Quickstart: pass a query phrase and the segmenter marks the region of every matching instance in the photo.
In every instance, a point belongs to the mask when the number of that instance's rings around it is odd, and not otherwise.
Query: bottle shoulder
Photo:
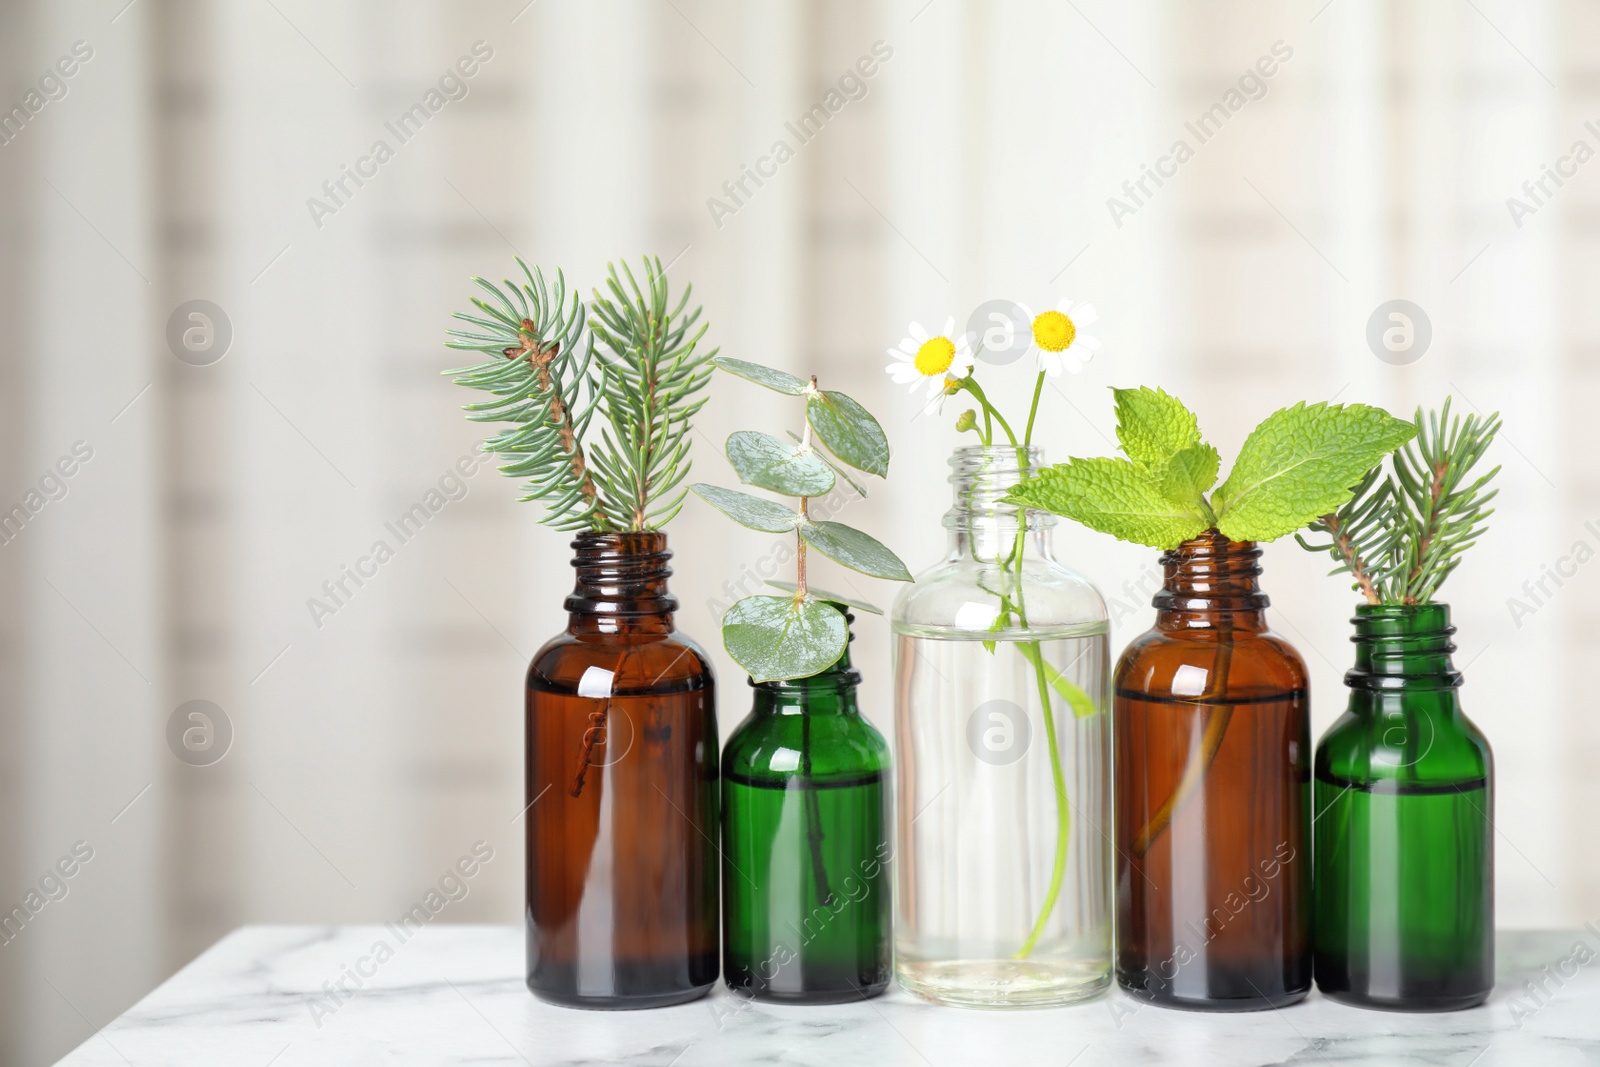
[[[913,582],[901,589],[891,611],[891,623],[897,631],[942,630],[984,631],[992,626],[1000,611],[1000,591],[1010,594],[1017,584],[1015,572],[993,563],[964,557],[944,560],[918,574]],[[1095,631],[1107,628],[1109,617],[1104,597],[1088,579],[1053,559],[1025,558],[1022,564],[1021,599],[1032,630],[1042,629]]]
[[[1223,641],[1224,630],[1212,628],[1173,630],[1152,628],[1130,642],[1119,658],[1114,676],[1116,689],[1156,695],[1196,696],[1217,683],[1212,674],[1226,670],[1225,693],[1241,696],[1298,693],[1304,698],[1310,682],[1305,662],[1293,645],[1270,629],[1229,631],[1229,640]]]
[[[714,669],[709,656],[694,640],[676,630],[662,634],[642,635],[590,634],[579,636],[565,631],[548,640],[531,658],[526,677],[530,689],[586,696],[604,696],[609,691],[644,690],[652,691],[709,688],[715,684]]]
[[[1453,690],[1374,694],[1352,691],[1349,707],[1327,730],[1317,744],[1315,762],[1318,774],[1326,779],[1358,783],[1383,780],[1418,782],[1475,782],[1492,776],[1493,754],[1486,735],[1460,711]]]
[[[803,776],[805,755],[809,754],[811,779],[854,778],[886,771],[890,763],[890,747],[881,733],[860,715],[810,715],[809,737],[801,714],[752,713],[739,723],[730,734],[723,749],[722,768],[724,775],[768,781],[781,781]]]

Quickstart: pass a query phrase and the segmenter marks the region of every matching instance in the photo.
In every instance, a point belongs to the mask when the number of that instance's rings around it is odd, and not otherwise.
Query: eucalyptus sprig
[[[696,351],[706,329],[698,306],[689,311],[690,285],[674,304],[659,257],[645,257],[642,285],[628,266],[608,265],[607,296],[596,291],[587,308],[558,270],[552,287],[541,270],[516,259],[524,277],[497,285],[482,278],[472,279],[485,295],[470,298],[477,311],[454,313],[468,328],[450,328],[446,347],[485,353],[488,362],[447,371],[458,384],[493,394],[494,399],[465,406],[472,421],[510,424],[485,440],[486,449],[505,460],[501,472],[526,481],[521,499],[544,504],[543,522],[564,530],[623,531],[658,529],[678,512],[686,492],[679,487],[689,471],[689,422],[705,401],[697,396],[710,378],[715,351]],[[603,417],[599,441],[593,440],[588,431],[597,412]]]
[[[712,506],[747,529],[796,535],[796,581],[789,596],[750,595],[736,602],[723,616],[722,634],[728,652],[757,682],[798,679],[822,672],[838,660],[848,645],[848,625],[839,605],[856,603],[830,594],[818,595],[808,582],[807,547],[846,566],[874,577],[910,582],[911,575],[899,557],[872,536],[841,523],[811,518],[809,498],[830,493],[841,476],[860,491],[860,486],[842,469],[847,466],[883,477],[887,474],[890,447],[880,425],[866,409],[843,393],[819,389],[815,375],[807,380],[767,366],[721,356],[713,362],[724,370],[765,387],[806,401],[803,432],[789,442],[760,431],[740,430],[728,436],[725,455],[743,483],[798,499],[797,509],[743,492],[698,482],[689,488]]]
[[[1483,534],[1497,490],[1485,490],[1500,469],[1499,465],[1468,484],[1466,479],[1492,442],[1501,425],[1498,414],[1451,417],[1449,397],[1439,410],[1425,414],[1420,405],[1412,419],[1416,436],[1403,448],[1391,455],[1387,473],[1381,464],[1366,473],[1345,505],[1310,524],[1310,530],[1327,536],[1327,543],[1313,543],[1296,533],[1300,545],[1310,551],[1329,553],[1337,563],[1331,574],[1349,574],[1369,604],[1407,605],[1429,603],[1468,550]]]
[[[1117,436],[1125,457],[1075,458],[1042,471],[1012,489],[1007,498],[1013,503],[1062,515],[1123,540],[1170,550],[1212,528],[1234,541],[1268,542],[1295,531],[1349,502],[1355,484],[1369,468],[1417,433],[1409,423],[1367,405],[1299,404],[1273,412],[1249,434],[1227,479],[1212,492],[1220,471],[1219,451],[1202,440],[1195,414],[1159,388],[1113,389],[1118,419]]]

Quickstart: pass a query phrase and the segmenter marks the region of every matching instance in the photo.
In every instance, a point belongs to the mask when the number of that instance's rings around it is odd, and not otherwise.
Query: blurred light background
[[[0,948],[0,1059],[33,1065],[61,1055],[239,923],[381,921],[405,911],[480,839],[496,856],[442,920],[518,922],[521,896],[521,678],[526,659],[563,624],[569,549],[491,468],[444,487],[447,503],[330,616],[307,607],[471,449],[442,334],[475,274],[504,277],[517,253],[592,287],[609,259],[652,252],[704,301],[715,345],[849,390],[881,414],[897,453],[888,483],[846,512],[921,569],[941,555],[954,412],[931,419],[883,374],[884,353],[915,319],[936,327],[997,296],[1045,307],[1064,295],[1095,302],[1104,349],[1084,373],[1052,382],[1042,425],[1050,457],[1111,451],[1110,384],[1160,383],[1188,400],[1226,456],[1271,409],[1302,399],[1376,402],[1402,414],[1443,400],[1505,414],[1499,517],[1446,590],[1456,612],[1465,703],[1498,753],[1498,916],[1503,926],[1570,924],[1600,913],[1600,860],[1580,830],[1597,799],[1599,732],[1580,666],[1600,652],[1590,558],[1600,537],[1600,462],[1583,425],[1600,388],[1600,165],[1576,162],[1576,142],[1600,149],[1600,8],[1579,0],[1297,0],[1293,3],[597,0],[318,3],[313,0],[8,0],[0,9],[0,509],[25,506],[0,543],[0,911],[38,891],[56,897]],[[681,626],[718,653],[724,735],[747,709],[748,689],[719,648],[715,605],[773,546],[691,503],[671,528]],[[1317,733],[1341,710],[1352,592],[1289,540],[1265,556],[1274,620],[1312,666]],[[1057,552],[1106,591],[1121,644],[1149,624],[1154,552],[1062,525]],[[729,481],[716,445],[733,429],[793,418],[782,399],[721,378],[700,423],[696,470]],[[1431,344],[1410,364],[1380,361],[1367,339],[1369,317],[1390,299],[1415,301],[1431,323]],[[217,704],[233,732],[225,758],[199,767],[168,748],[169,719],[191,699]],[[869,618],[858,641],[870,716],[889,724],[886,630]],[[201,359],[178,343],[193,299],[222,309]],[[987,371],[1004,402],[1025,408],[1030,377],[1021,365]],[[81,842],[93,853],[59,889],[49,872]],[[769,173],[734,200],[723,186],[759,166]],[[804,142],[785,125],[823,105]],[[877,50],[873,75],[841,81]],[[782,139],[793,158],[761,164]],[[1193,158],[1161,162],[1184,139]]]

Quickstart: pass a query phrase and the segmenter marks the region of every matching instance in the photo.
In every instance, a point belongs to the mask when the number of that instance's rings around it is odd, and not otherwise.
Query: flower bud
[[[964,432],[975,430],[977,425],[976,411],[973,409],[967,409],[959,415],[955,425],[957,432]]]

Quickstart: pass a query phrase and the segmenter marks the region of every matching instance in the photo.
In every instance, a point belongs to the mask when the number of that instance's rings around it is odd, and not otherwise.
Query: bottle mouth
[[[1026,477],[1046,466],[1042,446],[976,445],[955,448],[948,461],[951,471],[948,481],[954,488],[953,508],[945,514],[944,525],[948,527],[965,527],[974,517],[1015,521],[1019,511],[1026,510],[1029,525],[1036,527],[1057,524],[1058,518],[1051,513],[1035,509],[1021,509],[1004,499],[1007,492]]]
[[[1361,605],[1350,620],[1356,631],[1355,640],[1391,638],[1422,638],[1436,635],[1447,638],[1456,631],[1451,624],[1449,606],[1442,603]]]
[[[840,667],[837,663],[814,675],[796,679],[757,682],[747,677],[747,682],[751,688],[774,693],[814,693],[821,689],[841,690],[858,687],[862,680],[861,674],[852,666]]]
[[[627,616],[659,615],[676,611],[679,602],[667,592],[666,580],[672,573],[666,534],[658,530],[642,531],[586,531],[578,534],[570,544],[574,554],[571,563],[576,572],[575,588],[564,604],[567,612]]]
[[[1213,528],[1163,553],[1160,558],[1165,577],[1163,587],[1153,598],[1152,605],[1161,610],[1188,611],[1252,611],[1266,608],[1270,603],[1268,596],[1259,589],[1257,580],[1263,571],[1259,561],[1263,551],[1255,541],[1234,542]]]
[[[1406,605],[1359,605],[1351,621],[1355,631],[1350,641],[1357,646],[1356,666],[1345,674],[1346,686],[1357,689],[1383,690],[1415,688],[1419,683],[1441,688],[1456,688],[1462,684],[1462,675],[1452,668],[1449,657],[1457,649],[1451,638],[1456,631],[1450,623],[1448,604],[1429,603]]]

